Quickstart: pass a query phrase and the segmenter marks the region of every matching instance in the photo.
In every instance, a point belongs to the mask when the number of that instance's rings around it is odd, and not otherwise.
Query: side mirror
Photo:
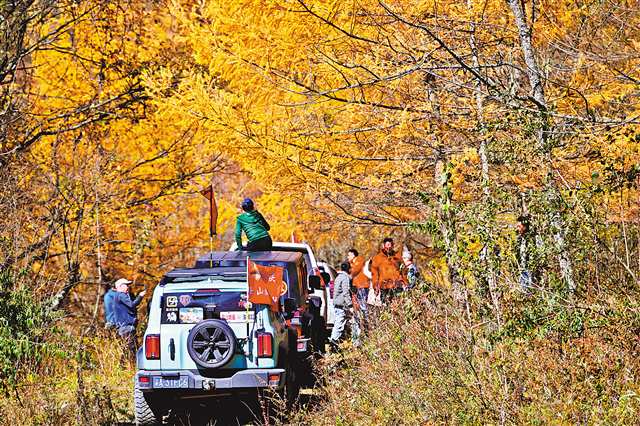
[[[309,275],[308,279],[309,287],[312,290],[320,290],[322,289],[321,280],[320,276],[314,275]]]
[[[291,298],[286,298],[284,301],[284,309],[285,313],[290,314],[295,311],[298,307],[296,302],[295,299]]]
[[[321,272],[320,275],[323,281],[324,281],[324,285],[327,286],[329,285],[331,281],[331,277],[329,273],[327,272]]]

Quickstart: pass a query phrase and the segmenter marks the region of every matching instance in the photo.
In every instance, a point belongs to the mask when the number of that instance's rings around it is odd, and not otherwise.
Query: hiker
[[[340,266],[337,277],[335,278],[334,285],[333,301],[334,309],[334,324],[329,341],[330,345],[335,348],[337,345],[339,340],[342,336],[347,319],[348,310],[352,307],[352,303],[350,289],[349,263],[343,262]]]
[[[120,278],[115,283],[116,294],[113,300],[113,309],[118,335],[123,339],[131,353],[135,356],[136,350],[136,342],[137,308],[147,291],[140,292],[136,298],[132,301],[129,291],[129,285],[133,282],[124,278]]]
[[[115,281],[109,287],[103,298],[105,319],[105,328],[108,329],[114,328],[116,324],[115,318],[115,314],[113,306],[114,304],[114,299],[117,293],[115,289]]]
[[[405,285],[404,280],[400,272],[400,267],[402,260],[399,253],[394,250],[394,243],[392,238],[388,237],[383,240],[382,248],[372,259],[370,267],[371,271],[374,290],[380,294],[382,303],[389,303],[396,294],[402,291]]]
[[[406,281],[407,289],[411,289],[415,287],[417,283],[419,276],[419,271],[417,267],[413,261],[413,255],[409,252],[404,252],[402,256],[403,263],[402,268]]]
[[[235,231],[235,238],[237,246],[237,250],[242,250],[242,232],[244,232],[248,241],[245,249],[248,251],[269,251],[272,247],[272,240],[269,234],[270,226],[261,213],[256,210],[253,201],[249,198],[245,198],[240,206],[244,212],[237,217]]]
[[[348,251],[348,260],[350,264],[350,273],[353,287],[355,287],[356,300],[360,311],[362,313],[363,321],[366,322],[368,313],[367,308],[367,302],[370,283],[368,278],[364,272],[364,268],[365,262],[363,257],[361,257],[356,249],[353,248]]]

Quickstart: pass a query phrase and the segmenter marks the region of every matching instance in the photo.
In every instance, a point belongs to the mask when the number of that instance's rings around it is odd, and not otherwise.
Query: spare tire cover
[[[232,330],[225,321],[217,320],[206,320],[199,323],[190,331],[187,341],[187,349],[190,356],[197,365],[204,368],[217,368],[226,364],[232,359],[236,349],[236,339]]]

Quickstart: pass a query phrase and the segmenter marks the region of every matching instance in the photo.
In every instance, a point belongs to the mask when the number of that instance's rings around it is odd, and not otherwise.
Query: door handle
[[[170,339],[169,347],[170,357],[172,361],[175,360],[175,343],[173,338]]]

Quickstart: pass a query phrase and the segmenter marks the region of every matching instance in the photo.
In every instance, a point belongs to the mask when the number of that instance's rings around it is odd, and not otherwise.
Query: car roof
[[[278,247],[295,248],[303,248],[307,249],[310,247],[309,244],[305,243],[301,243],[285,242],[276,241],[272,243],[273,248],[274,247]]]
[[[208,277],[223,281],[233,281],[246,280],[246,266],[247,258],[258,263],[263,263],[296,264],[303,258],[303,254],[298,252],[286,252],[270,251],[258,252],[236,251],[231,252],[226,251],[222,252],[211,252],[198,258],[193,268],[177,268],[165,274],[160,283],[161,286],[177,281],[202,279]]]
[[[281,262],[294,263],[301,259],[303,255],[297,252],[263,251],[254,252],[242,251],[223,251],[219,252],[211,252],[198,258],[194,268],[228,267],[241,266],[246,266],[246,261],[248,257],[251,261],[261,262]]]
[[[233,267],[199,268],[177,268],[165,274],[160,283],[160,286],[179,281],[192,281],[205,279],[210,277],[211,278],[222,281],[246,281],[246,266],[237,266]]]
[[[297,252],[305,254],[308,258],[310,263],[309,267],[313,268],[317,267],[317,261],[314,253],[310,245],[306,243],[302,243],[282,242],[277,241],[272,243],[272,248],[275,250],[280,250],[290,252]]]

